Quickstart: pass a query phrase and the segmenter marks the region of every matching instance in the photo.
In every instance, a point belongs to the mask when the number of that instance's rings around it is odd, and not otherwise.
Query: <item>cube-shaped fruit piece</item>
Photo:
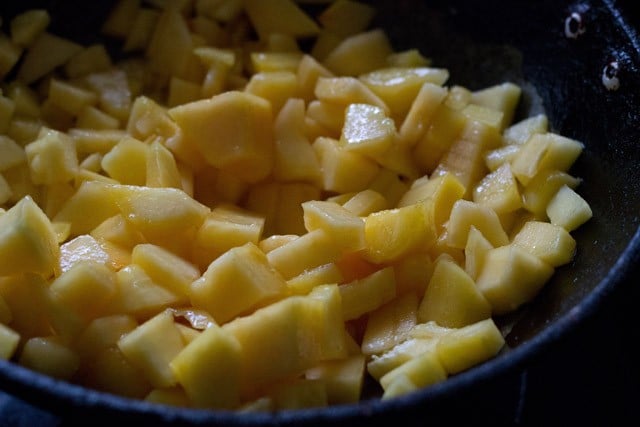
[[[20,339],[20,335],[15,331],[9,327],[4,324],[0,323],[0,359],[7,360],[11,359],[15,353],[17,349]]]
[[[146,153],[146,165],[145,170],[146,172],[145,185],[149,187],[155,187],[159,188],[166,187],[184,189],[181,174],[173,154],[157,139],[149,147]]]
[[[468,104],[460,111],[471,121],[477,121],[489,126],[500,131],[504,116],[503,112],[487,107],[474,104]]]
[[[286,283],[280,274],[271,267],[264,253],[254,243],[246,243],[245,245],[231,249],[212,262],[201,278],[193,282],[191,286],[191,300],[194,306],[203,308],[209,312],[219,324],[225,323],[239,315],[251,312],[258,307],[283,297],[286,292]]]
[[[141,267],[155,283],[168,289],[178,295],[186,296],[190,294],[190,286],[192,282],[200,277],[200,272],[194,265],[173,253],[159,246],[147,243],[136,245],[133,249],[131,256],[131,262]]]
[[[509,145],[505,145],[485,152],[484,156],[484,161],[489,171],[495,171],[501,166],[506,163],[510,163],[515,157],[519,151],[521,147],[520,145],[513,144]]]
[[[416,161],[422,172],[432,173],[444,155],[462,131],[466,123],[466,117],[460,112],[443,105],[441,105],[434,114],[430,124],[422,136],[418,141],[413,148]]]
[[[74,116],[78,116],[83,109],[88,106],[95,105],[98,99],[97,95],[92,91],[82,88],[58,79],[52,79],[49,84],[48,99],[53,103],[63,110]]]
[[[380,169],[376,162],[358,153],[348,151],[342,147],[339,141],[331,138],[323,137],[318,137],[312,145],[318,155],[321,165],[323,184],[325,190],[343,193],[364,190],[377,174]]]
[[[546,209],[549,202],[561,187],[564,185],[574,189],[580,184],[581,179],[572,176],[565,172],[557,170],[550,169],[538,172],[522,190],[522,198],[524,208],[537,215],[544,216],[546,213]]]
[[[311,102],[315,97],[314,91],[319,77],[331,77],[332,73],[321,64],[313,57],[309,53],[302,56],[298,65],[297,74],[299,90],[298,88],[299,97],[307,103]]]
[[[355,34],[344,39],[328,54],[323,63],[330,70],[338,75],[357,76],[382,68],[386,65],[386,59],[393,51],[391,44],[385,32],[380,29],[374,29],[368,31]]]
[[[342,1],[332,3],[318,15],[318,20],[322,26],[324,28],[342,36],[349,36],[366,30],[375,15],[375,9],[370,5],[354,1]]]
[[[321,190],[316,185],[302,182],[289,182],[279,185],[278,203],[276,207],[275,216],[272,221],[274,227],[273,231],[278,234],[304,234],[306,230],[304,226],[302,204],[308,201],[321,199]]]
[[[108,267],[100,263],[86,260],[78,262],[51,283],[50,288],[53,299],[80,316],[84,319],[89,320],[100,316],[116,292],[115,273]]]
[[[412,102],[399,128],[399,132],[401,143],[409,147],[413,147],[427,130],[431,123],[436,112],[447,95],[447,90],[441,86],[430,82],[426,82],[422,86]]]
[[[98,352],[92,360],[92,363],[82,367],[82,384],[87,387],[123,396],[141,399],[151,391],[152,387],[140,370],[133,366],[116,346],[111,346]]]
[[[69,61],[65,64],[64,69],[67,76],[72,79],[85,76],[93,73],[106,71],[112,67],[112,62],[108,52],[104,44],[92,44],[82,50],[69,59]]]
[[[117,314],[129,314],[133,316],[137,319],[146,320],[165,308],[174,305],[184,304],[186,299],[153,282],[142,268],[134,264],[130,264],[120,269],[116,274],[117,291],[112,300],[110,306],[110,312]]]
[[[546,212],[552,224],[558,225],[570,232],[576,229],[589,220],[593,215],[592,210],[588,203],[576,192],[567,185],[563,185],[552,198],[547,206]]]
[[[278,113],[287,100],[296,96],[298,87],[297,75],[292,71],[270,71],[268,72],[260,72],[253,74],[245,88],[245,92],[249,93],[269,101],[274,115]]]
[[[77,351],[82,361],[94,360],[95,356],[105,349],[116,346],[120,338],[132,331],[138,326],[136,319],[129,315],[116,314],[93,319],[80,334],[74,343],[74,347]]]
[[[395,262],[393,267],[396,278],[397,288],[398,294],[403,294],[407,292],[414,292],[418,295],[424,295],[424,292],[433,272],[434,265],[430,255],[427,253],[417,253],[403,258]]]
[[[107,16],[100,29],[101,33],[124,40],[134,22],[140,8],[140,1],[136,1],[118,0]]]
[[[312,380],[320,380],[326,388],[327,400],[329,404],[340,404],[355,403],[359,401],[363,389],[365,368],[365,357],[362,355],[355,355],[347,358],[322,362],[320,365],[310,369],[305,372],[305,378]]]
[[[104,154],[113,148],[120,140],[126,136],[126,131],[119,129],[110,130],[98,129],[85,129],[73,128],[68,130],[68,135],[72,137],[76,145],[76,149],[79,154],[91,154],[95,153]]]
[[[287,281],[288,290],[295,295],[307,295],[311,290],[317,286],[327,284],[337,284],[343,282],[343,274],[335,263],[329,263],[305,271]]]
[[[528,302],[538,293],[554,272],[553,267],[519,246],[510,244],[492,249],[487,252],[484,266],[476,282],[479,289],[492,306],[492,314],[497,315],[511,312]]]
[[[269,263],[279,271],[286,280],[290,279],[298,275],[304,271],[327,263],[336,261],[340,256],[340,249],[329,234],[322,229],[318,228],[295,239],[269,252],[267,256]]]
[[[212,325],[187,345],[170,363],[170,367],[175,377],[195,407],[204,408],[233,409],[238,405],[239,399],[241,368],[240,363],[242,349],[239,342],[232,334],[216,325]]]
[[[522,207],[522,199],[517,182],[512,173],[510,163],[506,163],[484,177],[475,187],[473,191],[473,201],[482,205],[487,206],[491,208],[499,214],[512,212]]]
[[[125,71],[117,67],[113,67],[105,71],[91,73],[83,78],[89,88],[98,94],[98,105],[101,110],[118,119],[122,123],[126,123],[129,118],[129,114],[132,106],[132,94],[129,85],[129,80]]]
[[[120,123],[118,119],[93,106],[87,106],[82,109],[78,115],[76,122],[76,127],[81,129],[112,130],[120,128]]]
[[[29,144],[25,147],[25,151],[29,165],[32,181],[36,184],[50,185],[56,183],[67,182],[74,178],[78,168],[78,161],[74,142],[70,137],[61,132],[49,129],[43,129],[40,134],[37,140]]]
[[[446,226],[447,232],[447,244],[455,248],[463,249],[466,245],[469,232],[471,226],[475,226],[487,239],[495,247],[506,245],[509,240],[507,235],[503,228],[497,215],[493,209],[470,201],[461,199],[456,201],[451,211],[450,218]]]
[[[321,180],[320,162],[305,132],[305,105],[303,99],[293,98],[286,102],[276,118],[274,126],[275,146],[275,154],[273,174],[275,178],[281,181],[299,181],[319,184]]]
[[[268,84],[262,88],[266,89],[270,86],[272,90],[266,90],[270,95],[282,99],[286,93],[296,95],[290,91],[297,89],[297,79],[293,83],[290,78],[292,73],[296,72],[303,54],[296,49],[295,51],[252,52],[250,55],[250,66],[253,74],[250,80],[251,81],[255,75],[275,73],[271,77],[277,78],[271,82],[276,85],[272,85],[265,81],[263,82]],[[277,89],[277,80],[285,89],[279,94]],[[258,79],[265,77],[270,80],[269,76],[262,76]],[[258,83],[261,87],[262,83]]]
[[[235,91],[231,91],[211,98],[172,108],[168,113],[178,123],[186,140],[200,149],[208,162],[212,165],[228,172],[252,184],[264,178],[271,172],[273,165],[273,138],[272,131],[273,123],[272,110],[269,102],[252,94]]]
[[[401,342],[389,350],[379,355],[372,355],[367,364],[367,372],[375,379],[379,381],[385,374],[400,366],[414,358],[420,355],[434,350],[437,342],[437,337],[421,338],[410,337]]]
[[[424,56],[422,54],[418,49],[414,48],[398,51],[393,53],[387,57],[387,65],[395,67],[409,67],[430,66],[432,61]]]
[[[361,348],[364,355],[380,354],[389,350],[407,338],[409,331],[417,324],[417,311],[419,301],[415,292],[409,292],[395,298],[386,304],[375,310],[369,313],[366,327],[362,340]]]
[[[120,349],[130,363],[142,371],[149,382],[157,387],[168,387],[176,384],[176,378],[169,364],[182,350],[184,346],[181,335],[175,324],[172,312],[168,310],[164,310],[122,337],[117,344]]]
[[[464,268],[468,275],[474,280],[476,280],[484,265],[487,252],[494,247],[475,226],[471,226],[469,231],[466,245],[464,249],[464,260],[465,258]]]
[[[119,142],[107,153],[103,157],[101,163],[102,169],[112,178],[122,184],[131,185],[145,185],[147,172],[146,170],[147,156],[149,149],[149,145],[130,137],[125,137]]]
[[[121,215],[117,214],[105,220],[92,230],[90,234],[91,236],[100,242],[108,241],[125,249],[132,250],[135,246],[144,242],[144,236],[138,231]]]
[[[313,36],[317,34],[319,30],[318,24],[309,16],[294,2],[290,0],[272,0],[268,1],[252,0],[248,0],[244,2],[244,7],[256,31],[261,39],[266,39],[270,33],[280,33],[290,35],[294,37],[304,37]]]
[[[386,267],[365,277],[343,285],[339,287],[342,298],[342,316],[345,321],[355,319],[378,308],[391,301],[396,295],[396,285],[394,272],[392,267]]]
[[[534,134],[522,147],[511,163],[512,167],[512,172],[521,183],[526,186],[532,179],[537,174],[541,171],[549,169],[567,172],[581,153],[585,146],[580,142],[554,133],[548,132],[544,134]]]
[[[57,238],[51,222],[30,196],[26,196],[6,212],[0,216],[0,264],[0,275],[10,275],[30,272],[39,273],[46,277],[57,271],[60,254]]]
[[[345,113],[345,121],[340,141],[347,150],[364,154],[373,157],[378,156],[386,152],[392,146],[396,129],[393,119],[387,117],[383,109],[374,105],[354,103],[348,106]]]
[[[360,103],[375,106],[383,109],[385,113],[389,112],[388,106],[370,89],[361,81],[353,77],[318,77],[314,91],[316,98],[321,101],[339,105],[345,107],[353,103]]]
[[[491,306],[477,287],[473,279],[457,264],[452,259],[442,256],[436,260],[434,271],[418,309],[418,320],[422,323],[430,321],[434,321],[439,325],[452,328],[459,328],[487,318],[491,316]]]
[[[506,82],[472,92],[471,103],[487,107],[502,112],[504,115],[499,129],[503,129],[511,124],[517,106],[521,97],[522,89],[517,85],[510,82]]]
[[[318,229],[323,229],[327,234],[332,236],[337,245],[344,251],[357,251],[365,247],[364,230],[365,223],[362,218],[352,213],[343,207],[335,203],[318,200],[313,200],[302,203],[304,223],[307,231],[312,231]]]
[[[512,241],[514,245],[518,245],[549,264],[554,267],[558,267],[571,261],[575,253],[576,247],[576,240],[562,226],[540,221],[527,221],[515,236]]]
[[[406,376],[416,387],[421,388],[443,381],[448,377],[447,373],[443,365],[439,360],[439,357],[436,351],[428,351],[406,362],[400,366],[390,371],[380,378],[380,385],[385,389],[384,398],[388,398],[392,397],[386,391],[395,380],[402,376]]]
[[[163,10],[158,19],[145,53],[152,70],[162,74],[182,77],[186,75],[189,61],[192,57],[191,52],[193,48],[193,43],[190,31],[185,16],[176,10],[169,8]]]
[[[58,379],[69,380],[78,369],[80,361],[78,355],[58,337],[54,336],[47,337],[34,337],[27,340],[22,348],[18,362],[21,365],[33,370]]]
[[[34,40],[25,53],[18,70],[17,79],[26,84],[30,84],[38,80],[58,67],[64,64],[73,56],[82,50],[82,46],[69,40],[52,34],[48,32],[43,32]]]
[[[145,50],[153,34],[153,31],[157,22],[160,12],[156,10],[148,8],[140,8],[136,14],[135,19],[128,30],[128,32],[123,47],[123,51],[126,52]]]
[[[342,310],[342,295],[337,284],[326,284],[315,287],[307,296],[300,298],[299,307],[300,312],[298,319],[300,330],[306,333],[305,338],[301,339],[299,350],[304,357],[318,361],[341,359],[347,356],[348,348],[346,338],[347,334],[341,314]]]
[[[365,218],[365,240],[366,244],[365,253],[366,258],[375,263],[389,262],[394,261],[406,255],[428,249],[436,240],[436,227],[433,216],[434,205],[429,200],[398,208],[384,210],[372,213]]]
[[[452,375],[465,370],[489,359],[493,357],[501,350],[505,343],[504,339],[493,319],[489,318],[461,328],[454,330],[440,338],[437,344],[436,350],[439,359],[448,374]]]
[[[420,67],[386,67],[369,72],[360,76],[360,80],[364,83],[386,103],[390,110],[391,117],[399,119],[404,119],[424,84],[429,83],[441,86],[448,80],[449,76],[448,70],[442,68]]]
[[[530,139],[533,134],[542,134],[548,132],[548,119],[546,115],[541,113],[522,120],[506,128],[503,133],[504,140],[505,144],[512,145],[523,145]]]
[[[10,23],[11,39],[16,44],[24,47],[28,46],[46,29],[50,22],[50,15],[45,9],[30,9],[12,18]]]
[[[364,190],[354,194],[345,201],[342,205],[343,208],[357,216],[364,217],[374,212],[389,208],[390,206],[385,197],[377,191],[370,189]]]
[[[339,138],[344,124],[344,114],[346,106],[342,104],[335,103],[314,99],[309,102],[306,110],[305,123],[307,126],[307,134],[312,133],[316,136],[312,141],[320,137],[324,137]],[[310,122],[314,126],[313,130],[309,130]]]
[[[382,167],[369,184],[368,188],[381,194],[386,200],[388,204],[388,207],[393,207],[397,205],[402,196],[409,188],[408,183],[397,174]]]

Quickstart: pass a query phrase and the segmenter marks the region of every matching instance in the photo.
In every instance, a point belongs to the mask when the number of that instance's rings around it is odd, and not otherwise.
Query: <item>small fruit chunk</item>
[[[521,246],[528,251],[554,267],[558,267],[571,261],[575,253],[576,247],[576,240],[562,226],[540,221],[527,221],[524,225],[512,240],[513,244]]]
[[[591,208],[587,202],[583,198],[567,185],[563,185],[548,203],[546,212],[552,224],[560,226],[570,232],[579,227],[590,219],[593,215]]]

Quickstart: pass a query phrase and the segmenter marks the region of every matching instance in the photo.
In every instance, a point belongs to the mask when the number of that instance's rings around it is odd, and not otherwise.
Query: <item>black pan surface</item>
[[[6,362],[0,362],[0,387],[23,399],[68,420],[89,420],[90,425],[109,424],[123,420],[148,425],[302,425],[369,425],[374,420],[383,424],[421,425],[496,420],[503,416],[505,407],[521,412],[522,375],[515,375],[542,358],[549,358],[566,338],[586,324],[597,325],[599,314],[621,301],[611,296],[635,284],[634,270],[640,261],[640,41],[637,31],[638,16],[632,0],[554,1],[443,1],[382,0],[375,2],[379,11],[376,23],[387,30],[396,49],[417,47],[436,64],[452,71],[449,83],[478,88],[510,80],[523,86],[525,96],[518,112],[520,118],[543,110],[548,115],[552,130],[584,142],[586,147],[571,172],[584,179],[578,191],[592,206],[594,218],[577,230],[578,252],[572,263],[559,269],[538,297],[514,316],[498,320],[507,332],[507,349],[495,359],[423,391],[385,403],[374,399],[355,405],[287,412],[275,415],[180,410],[133,401],[85,389],[39,375]],[[3,2],[0,9],[4,17],[34,4],[53,10],[53,31],[85,43],[96,39],[96,30],[109,2],[42,1],[38,2]],[[602,72],[612,60],[619,64],[620,89],[610,91],[602,84]],[[565,20],[574,12],[581,14],[586,31],[575,39],[565,35]],[[486,404],[474,404],[479,398]]]

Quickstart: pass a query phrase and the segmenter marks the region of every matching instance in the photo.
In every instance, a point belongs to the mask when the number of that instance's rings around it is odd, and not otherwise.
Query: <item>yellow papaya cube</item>
[[[347,333],[341,315],[342,310],[341,293],[337,284],[325,284],[315,288],[306,296],[300,297],[299,306],[300,313],[298,319],[301,330],[306,332],[306,336],[300,342],[299,352],[306,357],[318,361],[341,359],[347,357]]]
[[[375,9],[371,5],[351,0],[341,0],[332,3],[318,15],[318,20],[323,28],[343,36],[348,36],[359,33],[366,30],[375,15]]]
[[[65,38],[57,36],[45,31],[36,38],[23,55],[20,66],[17,72],[16,78],[26,84],[31,84],[43,77],[60,66],[66,63],[69,59],[82,50],[82,46]]]
[[[327,136],[339,138],[344,122],[345,110],[345,106],[341,104],[336,104],[326,101],[320,101],[316,99],[310,101],[307,108],[305,117],[307,121],[312,120],[321,130],[316,138],[322,136],[327,137]]]
[[[510,244],[489,250],[486,255],[484,266],[476,282],[478,288],[492,306],[492,314],[497,315],[504,314],[515,310],[532,299],[540,290],[552,275],[555,268],[533,255],[518,245]]]
[[[111,8],[109,13],[102,25],[100,32],[106,35],[122,39],[126,37],[131,27],[135,21],[136,16],[140,8],[140,0],[120,0],[115,3],[114,8]]]
[[[396,285],[393,267],[386,267],[367,276],[349,283],[340,286],[339,288],[342,299],[342,316],[345,321],[359,318],[362,315],[373,311],[391,301],[396,295]]]
[[[394,67],[402,67],[431,66],[431,60],[423,56],[421,52],[418,49],[412,48],[392,53],[388,56],[387,61],[387,65]]]
[[[285,296],[286,290],[286,282],[278,272],[271,267],[264,253],[252,242],[244,245],[230,249],[210,264],[206,272],[191,285],[191,300],[193,305],[207,310],[219,324],[225,323],[237,316],[250,312],[263,305]]]
[[[124,52],[143,51],[147,48],[160,15],[160,11],[148,8],[140,8],[137,12],[134,20],[129,28],[122,48]]]
[[[522,90],[518,85],[510,82],[506,82],[479,90],[473,92],[471,98],[471,103],[490,108],[502,112],[503,116],[500,126],[501,130],[511,124],[516,108],[520,101]]]
[[[97,108],[92,106],[88,106],[83,108],[78,115],[76,122],[76,127],[80,129],[87,129],[106,130],[117,129],[121,126],[119,120]]]
[[[74,143],[70,137],[61,132],[45,128],[41,131],[37,140],[29,144],[25,147],[25,151],[29,165],[32,180],[34,184],[39,184],[50,185],[55,183],[68,182],[73,178],[78,168],[78,161]]]
[[[272,235],[261,240],[258,244],[259,248],[266,254],[279,247],[298,238],[300,236],[292,234],[287,235]]]
[[[408,394],[419,389],[417,385],[405,374],[399,374],[388,384],[381,397],[381,400],[387,400],[396,397]]]
[[[250,55],[251,65],[254,77],[257,74],[284,73],[281,78],[286,76],[287,83],[290,81],[289,73],[294,73],[298,70],[299,63],[303,55],[301,52],[293,51],[287,52],[252,52]],[[287,84],[287,89],[290,90],[289,84]],[[274,93],[276,88],[274,86]]]
[[[72,79],[85,76],[92,73],[101,72],[109,70],[113,65],[109,54],[103,44],[94,44],[89,46],[88,46],[70,58],[68,62],[64,65],[64,69],[67,76]]]
[[[341,250],[346,251],[357,251],[365,248],[364,229],[365,224],[364,220],[336,203],[317,200],[314,200],[302,203],[304,223],[306,230],[310,232],[319,229],[323,229],[328,235],[333,236],[334,241]]]
[[[74,343],[74,347],[78,353],[82,361],[93,360],[97,354],[106,349],[116,346],[121,337],[134,330],[138,325],[136,319],[129,315],[120,315],[116,314],[93,319],[81,333]]]
[[[298,410],[306,408],[313,408],[326,407],[328,404],[328,397],[325,383],[323,381],[314,379],[296,379],[283,383],[279,383],[267,392],[268,397],[272,400],[274,408],[279,411],[290,410]]]
[[[463,86],[457,85],[452,85],[449,89],[444,102],[446,106],[455,110],[461,111],[470,104],[472,93],[469,89]]]
[[[162,238],[171,236],[180,231],[199,228],[210,211],[207,207],[201,204],[181,190],[173,188],[156,188],[122,185],[113,185],[108,188],[108,192],[124,217],[130,222],[147,238]]]
[[[576,246],[576,240],[562,226],[540,221],[528,221],[524,225],[512,240],[513,244],[521,246],[526,250],[535,255],[552,266],[557,267],[570,262],[575,254]]]
[[[539,216],[546,215],[546,208],[550,201],[560,188],[564,185],[574,189],[580,184],[581,179],[572,176],[565,172],[557,170],[550,169],[538,172],[522,190],[522,194],[523,206],[529,211]]]
[[[471,225],[476,227],[494,247],[506,245],[509,241],[508,237],[501,224],[496,212],[490,208],[467,200],[461,199],[454,203],[446,229],[448,234],[447,239],[447,244],[454,248],[458,248],[463,249],[466,245]]]
[[[51,18],[48,12],[43,9],[30,9],[17,15],[11,19],[10,24],[11,40],[17,45],[25,47],[30,45],[49,25]]]
[[[374,157],[384,154],[390,149],[394,141],[394,136],[396,132],[394,120],[387,117],[383,109],[374,105],[353,103],[346,108],[344,125],[341,135],[340,142],[346,150]]]
[[[97,353],[90,364],[83,368],[82,372],[81,383],[90,388],[132,398],[142,398],[150,392],[152,387],[146,379],[138,369],[131,365],[122,353],[117,347],[109,347]]]
[[[410,337],[399,343],[389,350],[379,355],[373,354],[367,363],[367,372],[375,379],[379,381],[385,374],[389,372],[420,355],[429,352],[434,351],[437,341],[437,337],[421,338],[416,338]]]
[[[299,181],[319,184],[321,174],[319,161],[305,133],[305,108],[303,99],[292,98],[288,100],[280,110],[274,124],[275,152],[273,175],[278,181]]]
[[[144,54],[148,58],[150,69],[162,74],[180,77],[185,77],[193,46],[193,40],[185,16],[176,10],[168,8],[163,10],[158,18],[155,27]]]
[[[125,335],[118,341],[117,346],[131,364],[139,369],[145,376],[150,383],[156,387],[169,387],[176,384],[176,378],[169,364],[184,348],[182,337],[175,324],[172,312],[168,310],[164,310]]]
[[[552,224],[561,226],[569,232],[576,229],[589,220],[593,215],[591,208],[587,202],[577,193],[567,185],[563,185],[552,198],[546,208],[546,212]]]
[[[434,221],[439,231],[451,215],[451,211],[454,205],[458,200],[462,199],[465,192],[465,188],[456,176],[450,173],[446,173],[439,176],[428,177],[414,181],[408,191],[403,195],[398,203],[398,207],[402,207],[409,206],[416,203],[420,203],[430,199],[432,200]]]
[[[326,67],[337,75],[357,76],[382,68],[386,65],[386,59],[393,51],[391,44],[385,32],[380,29],[375,29],[364,32],[362,32],[349,36],[340,42],[326,57],[323,62]]]
[[[7,360],[11,359],[15,353],[17,349],[20,339],[20,335],[12,329],[4,324],[0,322],[0,359]]]
[[[18,361],[19,364],[33,370],[58,379],[69,380],[79,368],[79,358],[77,354],[60,340],[59,337],[51,336],[46,337],[34,337],[27,340],[22,349]]]
[[[342,205],[343,208],[355,215],[363,217],[367,216],[372,213],[389,208],[389,204],[384,196],[375,190],[367,189],[354,194],[345,201]]]
[[[190,294],[190,286],[192,282],[200,277],[200,272],[194,265],[171,252],[159,246],[146,243],[148,244],[139,244],[134,247],[131,256],[132,263],[140,266],[155,283],[164,287],[178,295],[186,296]]]
[[[311,102],[315,97],[315,93],[314,93],[318,78],[323,77],[333,77],[333,74],[321,64],[312,56],[308,54],[304,54],[300,60],[296,72],[298,83],[298,95],[307,103]]]
[[[71,228],[70,232],[72,236],[76,236],[88,233],[108,218],[113,216],[119,213],[117,206],[110,197],[106,197],[110,185],[99,181],[83,181],[75,194],[68,199],[55,216],[53,220],[56,222],[66,222],[71,224]]]
[[[419,301],[417,295],[413,292],[408,292],[395,298],[379,308],[369,313],[367,323],[361,344],[362,354],[366,355],[379,354],[386,352],[406,339],[410,330],[417,324],[417,312]]]
[[[335,261],[335,262],[344,278],[340,283],[348,283],[365,277],[379,270],[380,266],[364,259],[363,251],[359,251],[357,252],[348,252],[341,255],[339,259]]]
[[[329,54],[345,39],[345,37],[334,33],[332,31],[321,29],[315,40],[310,53],[316,60],[320,61],[324,61]]]
[[[170,363],[170,367],[174,375],[195,407],[206,408],[233,409],[239,404],[240,378],[241,374],[240,367],[241,354],[242,350],[240,344],[232,334],[216,325],[211,325],[186,346]]]
[[[97,95],[93,92],[58,79],[52,78],[49,83],[48,100],[66,112],[74,116],[78,116],[85,107],[97,104]]]
[[[72,128],[66,133],[74,140],[78,154],[91,154],[95,153],[104,154],[110,150],[121,140],[127,135],[123,130],[115,129],[86,129]]]
[[[110,305],[110,312],[114,314],[128,314],[133,316],[139,320],[145,320],[166,308],[173,305],[183,304],[186,299],[178,295],[155,283],[143,269],[135,264],[131,264],[120,269],[116,274],[117,291]]]
[[[288,99],[293,98],[297,95],[297,90],[298,86],[297,77],[293,71],[269,71],[267,72],[260,72],[253,74],[245,88],[246,93],[249,93],[265,99],[270,102],[273,113],[277,114]]]
[[[398,203],[402,196],[409,188],[409,184],[397,174],[385,168],[381,168],[378,173],[370,183],[369,185],[369,189],[376,191],[385,197],[388,203],[388,207],[398,207]]]
[[[381,98],[377,95],[361,81],[353,77],[341,76],[339,77],[319,77],[316,82],[314,93],[317,99],[324,102],[341,105],[345,107],[354,103],[359,103],[371,105],[381,108],[385,113],[389,113],[389,108]]]
[[[60,254],[56,235],[51,222],[30,196],[26,196],[0,216],[0,228],[2,232],[0,236],[0,275],[10,275],[30,272],[39,273],[46,277],[57,271]]]
[[[490,171],[495,171],[501,166],[506,163],[511,163],[519,151],[521,147],[520,145],[513,144],[509,145],[505,145],[488,151],[484,154],[484,158],[485,164]]]
[[[334,284],[341,283],[343,279],[343,275],[338,267],[335,263],[328,263],[305,271],[287,281],[287,287],[290,292],[295,295],[307,295],[311,290],[317,286],[327,284]]]
[[[3,138],[7,138],[4,135],[9,127],[15,111],[15,102],[6,96],[0,95],[0,133],[2,133]]]
[[[546,115],[542,113],[540,113],[513,124],[506,128],[503,133],[504,143],[510,145],[523,145],[530,139],[533,134],[543,134],[548,132],[548,119]]]
[[[112,178],[122,184],[135,185],[145,185],[147,172],[146,170],[147,154],[149,150],[148,145],[134,138],[126,137],[119,142],[107,153],[103,157],[101,163],[102,169]]]
[[[436,349],[438,357],[446,371],[450,375],[458,373],[487,360],[493,357],[503,348],[505,341],[501,333],[493,319],[489,318],[461,328],[454,330],[440,338],[437,344]]]
[[[446,380],[448,376],[448,374],[440,361],[436,351],[428,351],[406,362],[400,366],[390,371],[380,378],[380,385],[386,390],[382,397],[387,399],[391,397],[386,391],[393,382],[398,378],[405,375],[417,388],[422,388]]]
[[[185,138],[200,149],[208,162],[212,165],[228,172],[250,183],[254,183],[264,178],[271,172],[273,165],[272,109],[268,101],[251,94],[234,91],[230,91],[207,100],[203,100],[172,108],[169,113],[181,128]]]
[[[429,128],[436,113],[447,95],[447,90],[441,86],[430,82],[425,82],[421,87],[411,102],[401,123],[399,130],[400,141],[404,146],[413,147]]]
[[[169,116],[165,108],[164,108],[150,98],[145,96],[137,96],[131,107],[131,112],[125,122],[127,123],[126,130],[133,137],[140,140],[145,140],[150,137],[160,136],[168,140],[175,138],[179,130],[178,126]]]
[[[309,380],[318,380],[322,382],[326,390],[327,403],[332,404],[340,404],[357,403],[360,399],[362,392],[364,382],[365,364],[365,357],[362,355],[355,355],[344,359],[334,360],[323,362],[319,365],[306,371],[305,378]]]
[[[428,249],[436,241],[436,227],[433,216],[433,203],[427,201],[398,208],[384,210],[372,213],[365,218],[365,257],[374,263],[391,262],[410,254]]]
[[[86,83],[94,92],[98,93],[98,105],[100,109],[115,117],[123,123],[126,123],[129,118],[129,113],[131,109],[132,95],[127,75],[123,70],[116,67],[113,67],[105,71],[92,73],[82,78]]]
[[[471,226],[469,231],[466,245],[464,249],[464,260],[465,258],[464,268],[468,275],[474,280],[476,280],[484,265],[487,252],[494,247],[482,234],[475,226]]]
[[[548,132],[544,134],[534,134],[522,147],[511,163],[513,173],[520,182],[526,186],[538,172],[548,169],[558,170],[565,172],[570,168],[582,151],[585,146],[580,142],[554,133]]]
[[[251,0],[246,0],[244,3],[244,8],[260,39],[267,39],[270,34],[277,33],[288,35],[298,38],[303,37],[313,36],[317,34],[319,30],[317,23],[298,6],[294,1],[288,0],[271,0],[267,1]]]
[[[462,109],[462,113],[471,121],[478,121],[500,131],[504,115],[502,112],[486,107],[481,106],[474,104],[469,104]]]
[[[336,261],[340,255],[339,248],[331,236],[324,230],[320,228],[307,233],[271,251],[267,254],[267,258],[270,264],[287,280],[292,278],[300,274],[304,271],[325,264]]]
[[[192,407],[191,402],[185,391],[180,387],[172,387],[170,388],[155,388],[147,394],[144,398],[145,401],[164,405],[168,405],[185,408],[186,407]]]
[[[376,162],[358,153],[352,152],[345,150],[337,140],[330,138],[318,137],[312,145],[318,155],[321,166],[323,181],[323,188],[326,190],[341,193],[364,190],[377,174],[380,169]]]
[[[144,169],[146,173],[145,184],[149,187],[165,188],[169,187],[183,190],[182,178],[175,159],[172,153],[156,139],[148,148],[146,154],[146,164]]]
[[[505,163],[493,172],[490,173],[480,180],[473,190],[473,201],[481,205],[487,206],[491,208],[499,214],[509,213],[522,208],[522,199],[517,182],[511,171],[510,163]]]
[[[97,240],[102,242],[107,241],[126,249],[132,250],[137,245],[144,242],[144,236],[138,231],[121,215],[118,214],[106,219],[91,231],[89,234]]]
[[[103,264],[89,260],[83,260],[76,263],[51,283],[50,288],[53,299],[85,320],[93,319],[103,314],[104,310],[116,292],[115,273],[108,267]]]
[[[418,141],[413,148],[416,162],[422,171],[430,173],[436,168],[442,157],[453,143],[462,131],[465,125],[465,116],[460,112],[445,106],[441,106],[435,113],[427,130]]]
[[[442,68],[420,67],[384,67],[362,75],[358,78],[382,99],[389,108],[391,117],[398,119],[404,119],[421,89],[425,83],[431,83],[438,86],[442,86],[449,79],[449,73],[447,69]]]
[[[491,316],[491,306],[477,287],[473,279],[458,264],[444,255],[436,260],[434,270],[418,309],[418,320],[422,323],[433,321],[442,326],[452,328],[459,328],[487,318]]]

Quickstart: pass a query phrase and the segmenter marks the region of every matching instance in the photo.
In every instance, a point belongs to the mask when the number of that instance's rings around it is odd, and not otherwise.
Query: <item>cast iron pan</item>
[[[574,233],[579,247],[574,262],[558,269],[554,277],[532,303],[507,318],[497,319],[506,334],[507,348],[496,358],[427,389],[384,403],[373,397],[358,404],[269,414],[237,414],[228,412],[179,409],[145,403],[90,390],[42,376],[8,362],[0,361],[0,388],[60,417],[63,421],[94,425],[126,422],[153,425],[276,426],[335,425],[369,425],[373,422],[415,425],[491,420],[507,407],[516,407],[518,397],[508,375],[527,365],[598,313],[609,302],[615,289],[629,285],[629,277],[640,260],[640,41],[637,32],[638,16],[630,13],[633,1],[598,0],[579,2],[552,0],[535,1],[459,0],[412,1],[408,0],[383,0],[375,2],[378,12],[376,24],[386,29],[396,49],[415,48],[452,73],[449,84],[459,84],[475,89],[509,80],[521,85],[525,92],[516,119],[545,110],[553,131],[584,142],[586,148],[570,173],[584,179],[578,190],[593,208],[594,218]],[[45,7],[53,13],[52,32],[87,43],[97,40],[99,25],[109,7],[109,2],[53,1],[1,2],[0,11],[6,20],[19,10],[34,6]],[[602,82],[603,71],[612,60],[618,63],[619,89],[610,91]],[[565,21],[573,13],[579,13],[585,31],[576,38],[570,37],[577,28],[573,23],[565,34]],[[473,403],[482,398],[483,406]]]

